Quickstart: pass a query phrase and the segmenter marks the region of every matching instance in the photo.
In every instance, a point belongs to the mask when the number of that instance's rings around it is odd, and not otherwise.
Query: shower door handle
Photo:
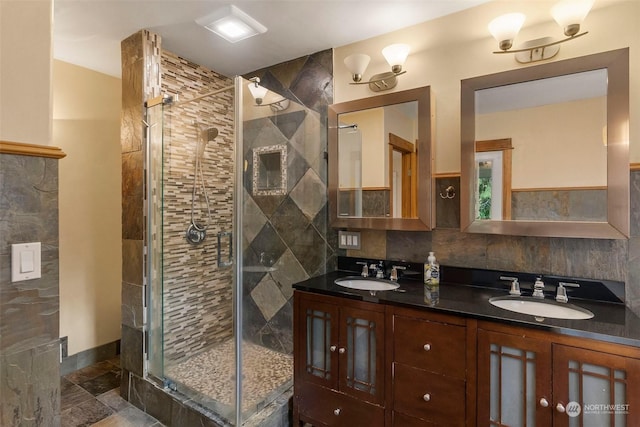
[[[217,249],[218,267],[228,267],[233,265],[233,247],[232,232],[218,232],[217,237]],[[225,237],[228,238],[228,250],[229,248],[228,258],[226,261],[222,260],[222,242]]]

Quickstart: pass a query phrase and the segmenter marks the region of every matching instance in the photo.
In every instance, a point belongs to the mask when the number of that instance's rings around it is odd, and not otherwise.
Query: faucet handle
[[[369,275],[369,268],[367,264],[367,262],[356,262],[357,265],[363,265],[361,275],[363,277],[368,277]]]
[[[575,288],[580,287],[580,285],[576,283],[572,283],[560,282],[558,284],[556,298],[555,296],[556,301],[564,303],[568,303],[568,299],[566,287],[571,287]]]
[[[509,293],[511,295],[517,295],[517,296],[521,295],[521,293],[518,278],[514,277],[506,276],[500,276],[500,280],[506,280],[511,281],[511,287]]]
[[[390,280],[393,281],[397,281],[398,279],[398,270],[406,270],[406,267],[402,266],[397,266],[393,265],[392,268],[390,275]]]

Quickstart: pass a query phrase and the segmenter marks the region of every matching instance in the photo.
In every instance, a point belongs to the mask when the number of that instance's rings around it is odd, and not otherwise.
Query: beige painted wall
[[[61,148],[68,155],[59,166],[60,291],[60,335],[69,337],[69,355],[120,339],[121,309],[121,157],[120,134],[121,80],[113,77],[60,61],[53,61],[53,145]]]
[[[589,99],[481,115],[476,115],[476,140],[487,140],[505,138],[511,138],[513,147],[512,154],[512,189],[533,189],[542,188],[607,186],[607,149],[604,139],[606,124],[606,97]]]
[[[36,1],[0,1],[0,50],[1,54],[0,69],[0,140],[43,145],[51,145],[51,81],[52,21],[53,3],[49,0]]]
[[[365,74],[365,79],[376,73],[387,71],[389,67],[380,52],[382,48],[392,43],[401,42],[410,44],[411,51],[404,69],[408,72],[399,78],[398,86],[392,91],[399,91],[424,86],[431,86],[437,105],[435,143],[436,154],[435,173],[460,172],[460,81],[467,78],[529,66],[516,63],[512,55],[495,55],[490,52],[497,50],[497,44],[486,28],[489,21],[500,14],[518,10],[527,14],[527,22],[517,39],[522,41],[547,36],[562,37],[562,32],[548,12],[555,1],[531,1],[516,0],[508,2],[495,1],[451,15],[374,38],[334,49],[334,103],[377,95],[369,90],[367,86],[349,85],[350,75],[343,63],[344,58],[352,53],[365,53],[371,56],[371,62]],[[631,93],[630,152],[630,162],[640,162],[640,26],[637,21],[640,14],[640,0],[598,0],[583,24],[583,29],[588,30],[590,34],[561,46],[560,53],[552,60],[557,61],[626,47],[630,47],[630,89]]]

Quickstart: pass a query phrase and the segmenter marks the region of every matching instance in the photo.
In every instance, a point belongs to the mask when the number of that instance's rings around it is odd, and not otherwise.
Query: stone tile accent
[[[486,268],[497,270],[506,270],[528,272],[535,274],[549,274],[551,271],[551,260],[550,239],[546,238],[534,237],[487,235],[487,261]]]
[[[0,425],[5,426],[31,425],[36,426],[59,426],[60,414],[59,348],[57,339],[52,342],[16,352],[8,353],[4,352],[0,354],[0,419]]]
[[[435,200],[436,210],[436,229],[441,229],[445,228],[458,229],[460,228],[460,177],[451,177],[449,178],[436,178],[435,191],[433,196]],[[455,196],[452,198],[442,198],[440,194],[446,194],[446,189],[451,185],[455,190]]]
[[[60,421],[59,341],[59,278],[58,255],[58,160],[31,156],[0,154],[0,251],[0,425],[35,425],[39,426],[58,425]],[[11,243],[42,242],[42,278],[11,283]]]
[[[263,279],[251,292],[251,296],[267,321],[269,321],[287,301],[282,294],[276,284],[268,274]]]
[[[291,192],[291,197],[292,199],[309,220],[312,220],[320,210],[327,203],[326,188],[326,184],[322,182],[317,174],[310,168]]]
[[[627,280],[628,252],[629,241],[625,240],[585,239],[551,239],[551,272],[559,275],[598,279],[605,279],[625,282]]]

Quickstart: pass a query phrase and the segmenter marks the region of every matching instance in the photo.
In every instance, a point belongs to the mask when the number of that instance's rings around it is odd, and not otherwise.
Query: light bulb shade
[[[404,64],[409,53],[410,49],[409,45],[405,44],[392,44],[382,49],[382,53],[394,72],[398,73]],[[396,71],[395,68],[399,69]]]
[[[500,48],[502,50],[508,50],[512,45],[513,41],[523,25],[525,19],[525,15],[521,13],[511,13],[502,15],[494,19],[489,23],[488,28],[493,37],[499,42]]]
[[[550,12],[555,20],[563,29],[567,36],[574,36],[579,30],[580,24],[583,22],[593,5],[594,0],[563,0],[552,7]]]
[[[252,96],[256,102],[257,104],[261,104],[263,99],[266,95],[268,91],[267,89],[261,86],[254,82],[250,82],[248,85],[249,90]]]
[[[359,81],[364,73],[370,61],[370,57],[365,54],[352,54],[344,59],[344,63],[347,68],[352,75],[354,81]]]

